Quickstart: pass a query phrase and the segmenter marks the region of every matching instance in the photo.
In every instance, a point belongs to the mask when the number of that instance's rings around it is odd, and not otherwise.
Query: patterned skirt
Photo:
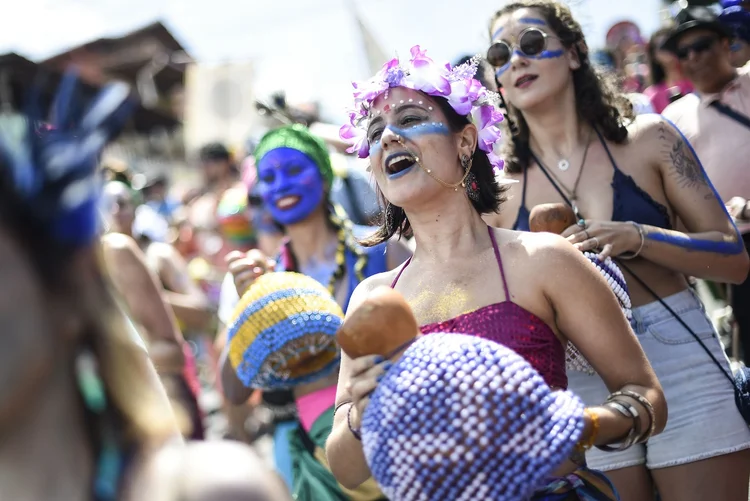
[[[613,485],[603,473],[585,468],[581,468],[564,477],[550,479],[546,486],[536,491],[531,501],[619,501],[620,499]]]

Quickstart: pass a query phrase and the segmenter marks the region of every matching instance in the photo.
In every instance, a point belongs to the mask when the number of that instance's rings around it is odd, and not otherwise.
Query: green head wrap
[[[334,175],[328,150],[322,140],[311,134],[305,125],[295,124],[272,130],[264,135],[260,141],[254,153],[256,169],[264,156],[271,151],[280,148],[290,148],[302,152],[311,158],[317,166],[328,188],[332,185]]]

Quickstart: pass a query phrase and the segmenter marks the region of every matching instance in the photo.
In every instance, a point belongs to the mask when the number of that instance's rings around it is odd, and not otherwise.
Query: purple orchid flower
[[[383,78],[383,74],[379,72],[375,77],[367,81],[361,82],[353,82],[352,84],[355,90],[353,94],[354,95],[355,103],[360,103],[364,102],[371,103],[375,98],[386,90],[389,86],[387,82]]]
[[[339,133],[340,138],[346,142],[353,145],[345,151],[352,153],[356,152],[359,158],[367,158],[369,155],[369,144],[366,137],[366,132],[361,128],[351,124],[345,124],[340,128]]]
[[[405,76],[405,72],[403,70],[400,66],[398,59],[392,59],[391,61],[387,62],[384,66],[381,71],[384,76],[383,80],[387,83],[389,87],[397,87],[401,85]]]
[[[488,158],[490,162],[493,167],[493,171],[496,176],[500,174],[504,167],[504,162],[502,158],[493,151],[488,153]]]
[[[472,111],[472,120],[479,130],[478,146],[484,151],[488,153],[493,151],[494,144],[500,137],[500,130],[495,125],[503,120],[503,114],[497,109],[490,105],[484,105],[479,107],[475,107]]]
[[[446,67],[436,64],[418,45],[411,48],[412,59],[411,60],[412,70],[409,75],[404,78],[404,86],[432,95],[437,95],[448,96],[452,90],[448,79],[449,71]]]
[[[478,80],[472,79],[467,80],[461,80],[450,82],[451,91],[447,98],[450,104],[459,115],[466,115],[470,114],[474,103],[482,94],[485,89]]]

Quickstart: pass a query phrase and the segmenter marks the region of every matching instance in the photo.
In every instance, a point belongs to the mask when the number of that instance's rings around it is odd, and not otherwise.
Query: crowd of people
[[[80,103],[75,73],[65,75],[49,115],[31,105],[23,139],[0,133],[0,269],[5,275],[0,314],[6,320],[5,383],[0,392],[0,493],[9,499],[349,501],[354,500],[499,500],[746,501],[750,480],[750,300],[750,177],[743,164],[750,155],[750,1],[724,0],[720,9],[680,4],[668,24],[645,41],[633,24],[620,23],[607,34],[608,51],[590,51],[581,26],[564,3],[556,0],[507,1],[488,21],[486,53],[449,64],[431,59],[428,47],[414,46],[408,56],[388,61],[372,79],[354,84],[349,120],[335,137],[307,124],[278,124],[240,153],[217,141],[199,149],[201,186],[177,198],[167,172],[139,172],[101,152],[127,123],[134,97],[123,84],[108,85],[89,103]],[[705,302],[707,293],[730,306],[737,359],[732,364]],[[354,157],[370,166],[358,170]]]

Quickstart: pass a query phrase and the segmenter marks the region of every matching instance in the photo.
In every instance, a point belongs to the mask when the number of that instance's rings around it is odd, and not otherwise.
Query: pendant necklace
[[[579,210],[577,204],[577,192],[579,184],[585,164],[591,140],[593,129],[593,127],[589,132],[582,158],[581,165],[572,190],[567,187],[551,170],[549,172],[558,184],[566,193],[577,218],[579,217]],[[569,160],[560,160],[558,163],[558,168],[563,171],[567,171],[570,165]]]

